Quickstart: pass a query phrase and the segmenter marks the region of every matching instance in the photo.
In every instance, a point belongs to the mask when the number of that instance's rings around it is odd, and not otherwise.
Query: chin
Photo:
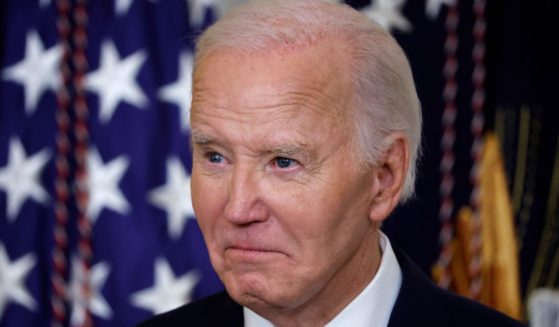
[[[279,281],[269,276],[263,276],[257,273],[249,273],[238,276],[230,276],[231,278],[223,280],[228,293],[236,302],[260,314],[264,313],[271,309],[291,309],[299,305],[304,302],[306,298],[305,294],[299,294],[296,289],[288,286],[293,286],[292,282]]]
[[[283,296],[277,293],[278,290],[268,278],[256,272],[250,272],[237,275],[231,274],[222,279],[229,294],[237,303],[250,308],[254,308],[276,306],[281,306]]]

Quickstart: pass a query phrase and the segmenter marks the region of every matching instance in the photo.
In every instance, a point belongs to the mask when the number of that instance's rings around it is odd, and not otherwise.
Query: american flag
[[[130,326],[153,315],[217,291],[222,287],[210,266],[190,201],[189,175],[190,163],[188,124],[192,62],[192,39],[223,9],[202,1],[141,0],[89,1],[28,0],[3,2],[0,100],[0,326],[92,325],[101,326]]]
[[[188,121],[190,98],[193,41],[205,27],[243,0],[8,0],[0,2],[0,326],[131,326],[148,317],[220,290],[222,286],[211,268],[190,201],[189,174],[191,170]],[[489,30],[505,20],[498,17],[522,13],[520,3],[508,10],[498,1],[488,2],[487,12],[476,13],[473,8],[482,0],[347,0],[351,4],[392,32],[409,55],[425,115],[424,154],[417,185],[419,199],[400,209],[383,225],[386,233],[428,272],[442,250],[440,211],[452,216],[453,210],[442,210],[447,200],[454,201],[454,210],[469,202],[472,135],[470,131],[472,94],[482,90],[472,80],[474,68],[484,60],[472,60],[474,45],[485,42],[484,33],[473,33],[476,19],[486,19]],[[442,172],[444,153],[454,151],[455,163]],[[488,62],[504,50],[488,42]],[[487,69],[491,80],[501,80],[496,65]],[[508,102],[489,93],[492,108]],[[456,136],[453,144],[441,142],[445,133]],[[457,107],[457,116],[451,110],[444,122],[444,108]],[[455,178],[450,189],[445,177]],[[493,42],[501,36],[493,33]]]

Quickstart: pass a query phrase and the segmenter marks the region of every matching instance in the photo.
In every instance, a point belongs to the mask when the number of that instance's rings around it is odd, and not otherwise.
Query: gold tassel
[[[520,293],[518,255],[513,218],[513,212],[499,144],[494,134],[488,133],[485,138],[484,147],[481,162],[481,177],[480,184],[482,199],[480,212],[482,223],[482,264],[481,271],[482,277],[481,302],[517,319],[522,319],[522,309]],[[468,274],[468,268],[472,258],[469,248],[470,241],[475,232],[472,227],[472,212],[470,207],[464,207],[459,210],[456,221],[455,238],[452,243],[453,251],[453,257],[450,267],[453,279],[451,290],[468,297],[471,280]]]

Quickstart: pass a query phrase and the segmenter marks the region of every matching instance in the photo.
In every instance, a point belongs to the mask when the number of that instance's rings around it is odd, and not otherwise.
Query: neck
[[[257,313],[264,317],[276,326],[281,327],[310,326],[324,326],[339,314],[352,300],[358,296],[373,279],[377,271],[380,264],[381,254],[379,242],[379,234],[378,230],[374,230],[359,252],[343,268],[336,272],[322,290],[304,304],[294,309],[277,308],[267,309],[263,311],[258,310]]]

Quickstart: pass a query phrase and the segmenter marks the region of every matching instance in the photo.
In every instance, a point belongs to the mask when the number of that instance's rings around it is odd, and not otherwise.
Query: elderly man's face
[[[356,152],[350,141],[352,130],[348,97],[350,91],[346,74],[337,63],[336,47],[324,43],[306,49],[292,50],[285,54],[271,54],[243,56],[235,52],[218,52],[205,59],[195,71],[191,124],[193,135],[192,195],[194,208],[210,254],[212,264],[234,299],[252,308],[273,308],[296,309],[317,301],[326,293],[343,292],[353,281],[348,279],[365,266],[370,237],[375,229],[367,214],[372,201],[371,188],[373,178],[371,173],[360,166]]]

